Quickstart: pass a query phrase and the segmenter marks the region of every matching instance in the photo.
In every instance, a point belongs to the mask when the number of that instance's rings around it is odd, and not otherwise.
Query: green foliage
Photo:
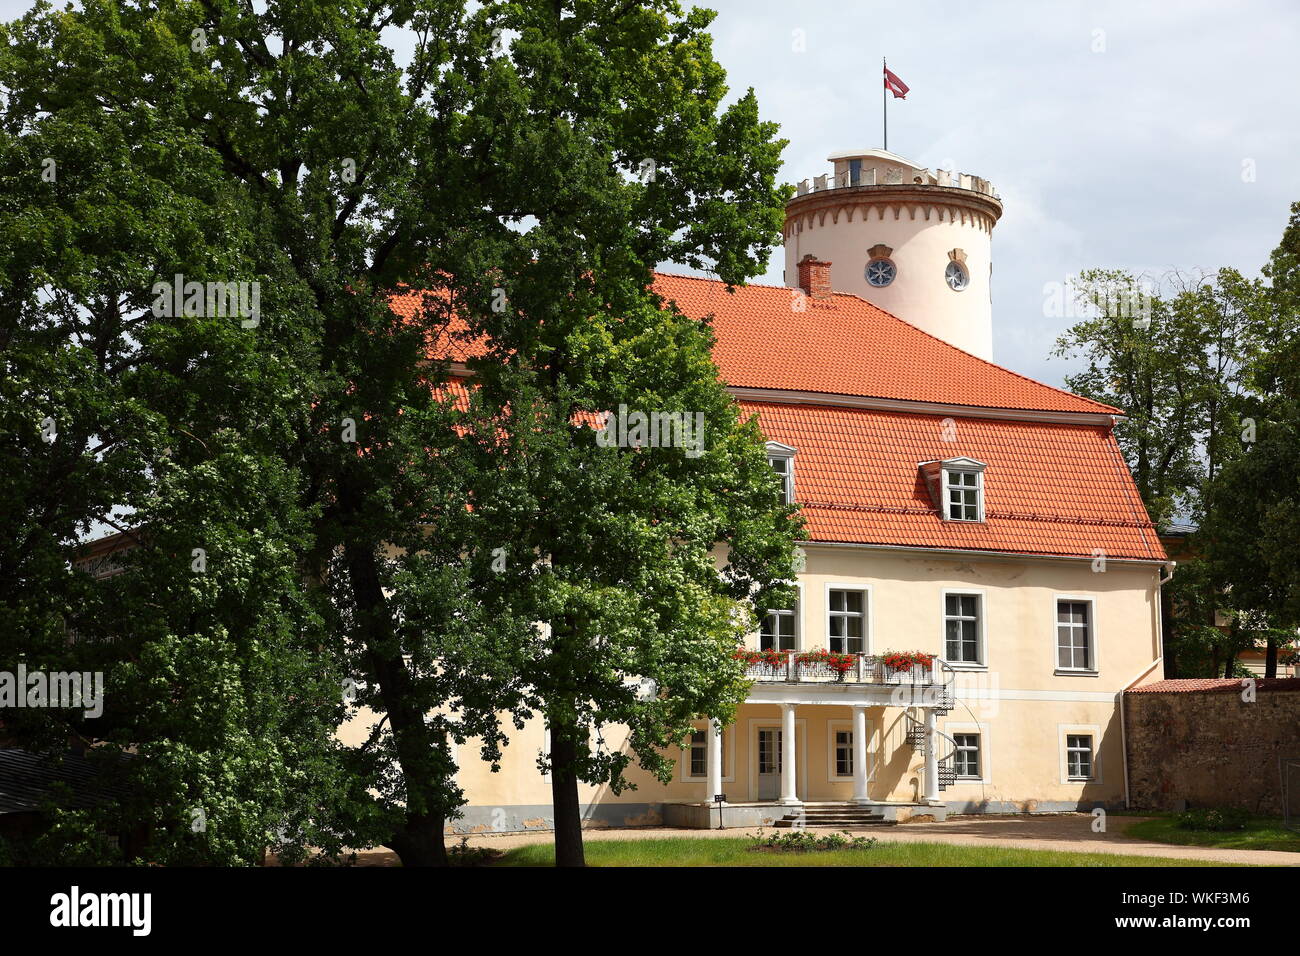
[[[1254,646],[1286,647],[1300,622],[1300,501],[1286,477],[1300,468],[1300,389],[1297,383],[1300,286],[1300,207],[1298,203],[1282,242],[1264,270],[1265,280],[1247,279],[1231,268],[1194,281],[1175,274],[1136,310],[1126,292],[1142,287],[1139,279],[1124,272],[1093,270],[1082,275],[1081,299],[1098,308],[1059,340],[1056,355],[1084,357],[1086,369],[1065,379],[1070,389],[1126,411],[1115,432],[1145,505],[1159,527],[1180,519],[1199,525],[1167,591],[1171,613],[1166,615],[1165,654],[1167,672],[1181,676],[1218,676],[1243,670],[1234,660],[1239,650]]]
[[[1065,377],[1067,386],[1075,392],[1122,409],[1126,416],[1116,425],[1116,436],[1149,513],[1158,526],[1197,511],[1205,482],[1213,479],[1222,456],[1238,442],[1240,401],[1247,388],[1249,367],[1272,336],[1262,282],[1245,280],[1236,270],[1223,269],[1210,281],[1177,275],[1168,276],[1162,289],[1147,278],[1113,270],[1087,270],[1079,276],[1079,299],[1092,313],[1060,337],[1054,355],[1084,358],[1085,370]]]
[[[460,866],[477,866],[487,864],[495,861],[502,855],[501,851],[494,848],[482,846],[471,846],[467,837],[463,837],[448,849],[448,857],[451,865]]]
[[[53,808],[34,852],[52,861],[123,862],[122,851],[98,834],[143,828],[148,863],[258,863],[272,833],[316,811],[338,706],[337,679],[313,652],[322,639],[317,612],[302,587],[298,555],[310,528],[300,478],[282,457],[283,443],[311,395],[293,369],[302,344],[260,262],[258,225],[244,191],[224,174],[222,158],[192,129],[191,118],[162,82],[151,92],[142,74],[181,80],[187,57],[178,41],[155,29],[172,13],[90,3],[83,13],[54,13],[44,4],[0,32],[0,388],[0,505],[8,524],[0,549],[0,574],[8,584],[0,598],[0,668],[105,673],[105,713],[90,719],[75,710],[31,709],[5,714],[6,732],[27,749],[60,751],[71,739],[90,744],[105,781],[120,783],[131,796],[85,812]],[[154,314],[152,285],[178,273],[195,280],[262,279],[270,319],[254,332],[225,317]],[[84,538],[127,527],[122,574],[96,580],[75,567]],[[191,568],[196,547],[208,555],[204,572]]]
[[[847,850],[866,850],[875,847],[878,841],[874,838],[853,835],[847,831],[819,835],[807,830],[791,830],[783,832],[775,832],[765,835],[761,831],[752,837],[753,843],[750,849],[757,851],[789,853],[823,852]]]
[[[60,746],[70,732],[87,738],[139,797],[104,811],[104,827],[134,819],[151,825],[145,862],[255,862],[268,839],[283,859],[385,843],[409,864],[444,863],[443,826],[461,803],[448,744],[473,739],[495,764],[511,723],[541,712],[559,741],[556,775],[622,785],[631,758],[663,777],[671,771],[660,751],[703,712],[727,718],[744,692],[734,641],[793,572],[793,511],[780,503],[755,424],[740,421],[711,361],[709,330],[647,292],[652,267],[664,261],[710,270],[733,284],[758,274],[779,237],[787,188],[775,184],[782,146],[750,92],[730,100],[706,30],[712,14],[660,0],[631,3],[322,2],[254,11],[236,0],[128,5],[91,0],[71,12],[40,5],[0,35],[0,363],[0,502],[16,516],[0,552],[6,632],[0,664],[99,666],[108,673],[110,710],[96,727],[62,713],[32,712],[17,732],[26,746]],[[704,452],[598,447],[591,416],[619,406],[703,415]],[[179,273],[189,281],[259,281],[262,313],[253,328],[227,317],[154,315],[151,288]],[[99,582],[72,570],[83,536],[104,526],[132,529],[128,572]],[[632,728],[632,752],[587,751],[585,734],[614,721]],[[393,314],[390,289],[429,290],[414,314]],[[329,738],[337,722],[361,721],[362,746],[343,749]],[[476,386],[467,399],[442,349],[466,358]],[[386,30],[415,36],[411,62],[399,64]],[[640,700],[628,679],[653,679],[660,694]],[[58,422],[58,442],[40,441],[45,418]],[[206,571],[191,570],[194,548],[206,552]]]
[[[1194,831],[1223,832],[1245,830],[1250,820],[1250,815],[1242,810],[1234,808],[1193,808],[1178,814],[1177,825],[1181,829]]]

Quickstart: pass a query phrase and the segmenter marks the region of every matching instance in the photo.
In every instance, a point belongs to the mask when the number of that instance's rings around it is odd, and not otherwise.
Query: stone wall
[[[1138,809],[1174,810],[1189,807],[1234,807],[1266,815],[1283,814],[1281,763],[1287,759],[1300,762],[1300,679],[1255,680],[1252,699],[1240,680],[1203,680],[1163,681],[1125,693],[1123,700],[1131,807]],[[1292,814],[1300,808],[1300,771],[1290,771]]]

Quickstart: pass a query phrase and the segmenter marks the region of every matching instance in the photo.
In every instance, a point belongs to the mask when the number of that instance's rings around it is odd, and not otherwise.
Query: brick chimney
[[[830,277],[831,262],[821,261],[811,254],[806,254],[798,264],[798,285],[811,299],[822,300],[830,298],[832,291]]]

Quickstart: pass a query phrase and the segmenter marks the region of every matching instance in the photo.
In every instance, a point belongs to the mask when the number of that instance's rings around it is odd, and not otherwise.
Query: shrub
[[[1198,808],[1185,811],[1178,815],[1177,826],[1181,829],[1196,831],[1220,832],[1242,830],[1248,826],[1249,816],[1245,811],[1233,808]]]
[[[877,844],[876,838],[852,837],[846,831],[842,833],[831,833],[819,836],[805,830],[793,830],[764,836],[762,832],[753,837],[752,850],[783,852],[813,852],[843,850],[847,849],[860,850],[870,849]]]
[[[453,866],[475,866],[493,862],[504,854],[500,850],[481,846],[475,847],[469,846],[468,837],[462,837],[458,843],[447,848],[448,863]]]

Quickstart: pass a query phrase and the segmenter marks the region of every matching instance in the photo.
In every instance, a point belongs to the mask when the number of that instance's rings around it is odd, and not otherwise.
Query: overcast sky
[[[929,167],[955,167],[990,179],[1005,203],[1005,214],[993,233],[994,354],[997,362],[1057,385],[1068,366],[1047,358],[1056,337],[1071,321],[1044,315],[1045,288],[1093,265],[1162,274],[1173,268],[1195,272],[1230,265],[1254,275],[1280,238],[1291,202],[1300,199],[1300,4],[1293,0],[1142,3],[1116,2],[935,3],[918,0],[712,0],[716,56],[729,73],[734,96],[753,86],[764,118],[778,122],[788,141],[784,178],[792,182],[827,171],[826,155],[849,148],[881,146],[881,56],[912,89],[905,100],[890,100],[890,150]],[[16,17],[30,6],[28,0],[0,0],[0,20]],[[783,258],[778,248],[764,280],[780,284]]]
[[[993,235],[994,356],[999,363],[1057,385],[1068,367],[1047,357],[1055,338],[1071,320],[1044,316],[1044,287],[1092,265],[1154,273],[1234,266],[1253,276],[1279,241],[1291,201],[1300,200],[1300,2],[1281,2],[1058,3],[864,2],[817,0],[713,0],[715,51],[737,92],[754,87],[764,118],[779,122],[788,141],[784,177],[790,182],[827,171],[830,152],[881,144],[881,56],[911,88],[906,100],[889,100],[889,149],[929,167],[950,163],[992,181],[1006,207]],[[783,261],[778,249],[764,281],[780,283]],[[796,53],[795,30],[804,30],[806,51]],[[1254,181],[1243,181],[1245,161],[1253,161]]]

